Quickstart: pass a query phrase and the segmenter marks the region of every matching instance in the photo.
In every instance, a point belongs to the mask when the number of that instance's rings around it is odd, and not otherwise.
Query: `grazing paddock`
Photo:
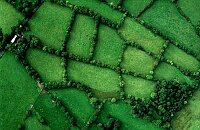
[[[172,127],[176,130],[181,130],[185,129],[192,130],[198,130],[200,127],[200,119],[199,121],[200,115],[200,89],[198,89],[194,94],[192,98],[188,101],[188,104],[180,111],[176,114],[174,119],[172,121]]]
[[[20,63],[20,62],[16,60],[14,56],[10,53],[6,52],[4,56],[0,60],[0,104],[1,102],[0,109],[0,119],[1,117],[0,125],[0,129],[16,129],[21,122],[23,121],[26,116],[26,111],[34,101],[39,94],[36,89],[37,85],[37,81],[36,83],[27,73],[25,69]]]
[[[120,35],[126,40],[126,41],[135,43],[139,45],[144,48],[145,51],[154,53],[155,54],[159,54],[162,48],[165,41],[160,37],[153,34],[150,30],[146,29],[146,28],[135,21],[133,20],[135,19],[127,18],[126,18],[121,28],[118,30]]]
[[[125,130],[125,129],[129,130],[133,129],[138,130],[147,130],[145,129],[152,130],[161,130],[158,128],[150,122],[144,119],[137,118],[132,115],[131,110],[131,106],[123,102],[119,102],[115,103],[106,102],[103,108],[103,110],[98,120],[101,122],[106,123],[108,122],[108,115],[110,115],[115,118],[121,121],[121,126],[120,128]]]
[[[142,19],[146,22],[154,27],[155,27],[160,31],[167,36],[172,40],[173,40],[175,44],[178,44],[186,48],[194,53],[199,56],[200,56],[200,37],[196,34],[195,30],[191,24],[187,22],[185,18],[180,15],[175,6],[171,1],[165,0],[158,0],[160,1],[156,1],[152,7],[146,12],[141,16],[141,20]]]
[[[150,74],[150,71],[153,71],[155,59],[154,59],[145,52],[132,47],[129,47],[125,50],[123,58],[123,63],[122,61],[121,67],[129,71],[136,73],[143,74],[145,75]]]
[[[98,0],[68,0],[70,3],[78,6],[84,7],[90,9],[95,12],[96,12],[102,16],[103,17],[108,19],[117,24],[118,23],[120,23],[122,18],[123,18],[123,13],[119,12],[121,11],[114,10],[110,7],[104,3],[103,3]]]
[[[35,108],[36,112],[38,112],[40,116],[42,116],[44,119],[48,124],[48,126],[52,129],[56,129],[54,130],[60,129],[64,130],[65,129],[69,129],[70,127],[70,123],[69,118],[64,112],[60,110],[60,108],[56,106],[56,105],[52,103],[52,100],[49,94],[45,93],[47,94],[40,95],[37,99],[35,103]]]
[[[123,7],[127,10],[128,10],[129,13],[133,16],[137,16],[146,6],[150,4],[151,0],[124,0],[123,5]]]
[[[162,80],[173,81],[175,80],[179,82],[184,83],[193,84],[194,82],[190,77],[186,76],[183,73],[182,74],[180,70],[175,67],[170,65],[166,63],[164,63],[162,62],[156,69],[154,73],[154,77],[157,79]]]
[[[189,17],[190,21],[191,19],[192,24],[196,25],[195,26],[200,24],[200,18],[199,11],[200,13],[200,8],[199,4],[200,6],[200,1],[198,0],[178,0],[178,5],[187,17]]]
[[[190,55],[189,55],[185,52],[177,47],[173,45],[170,45],[165,52],[164,57],[166,59],[171,61],[178,66],[179,66],[184,69],[187,70],[189,70],[191,72],[197,72],[200,68],[200,63],[197,59]]]
[[[28,130],[51,130],[50,127],[47,126],[40,123],[36,115],[34,115],[30,117],[25,121],[25,129]]]
[[[69,79],[74,80],[78,82],[82,83],[88,86],[93,89],[96,89],[100,91],[106,92],[119,91],[119,74],[118,74],[112,70],[103,68],[100,68],[92,65],[86,64],[79,62],[73,61],[69,61],[67,70],[69,78]]]
[[[0,28],[2,28],[3,32],[3,33],[7,34],[11,33],[11,27],[17,25],[19,21],[21,21],[23,19],[23,15],[18,12],[9,4],[3,0],[0,0]]]
[[[72,30],[70,34],[70,38],[67,44],[67,52],[83,57],[90,58],[90,50],[91,50],[93,46],[92,45],[94,34],[96,29],[95,24],[95,22],[91,17],[82,15],[77,15],[75,21],[74,26],[73,24]]]
[[[38,37],[41,41],[44,46],[47,46],[56,49],[61,49],[63,43],[65,38],[67,28],[69,25],[70,20],[71,22],[72,11],[69,9],[49,2],[45,2],[39,9],[33,17],[29,22],[29,24],[31,31],[26,34],[29,35],[34,35]]]
[[[76,119],[79,126],[79,127],[83,127],[87,122],[89,119],[93,114],[95,110],[90,103],[90,99],[88,97],[86,92],[78,90],[74,88],[70,88],[68,89],[64,89],[52,91],[51,92],[55,93],[59,99],[61,99],[64,103],[64,104],[72,114],[75,118]]]
[[[32,48],[28,50],[26,54],[26,58],[31,66],[38,72],[44,82],[59,82],[63,81],[63,76],[64,68],[61,64],[61,58],[52,54],[50,54],[38,49],[32,49]]]
[[[140,98],[150,98],[152,92],[153,93],[155,91],[156,83],[155,83],[151,81],[146,80],[142,78],[139,78],[127,75],[123,75],[123,76],[125,83],[124,92],[125,90],[126,95],[129,95]]]
[[[116,31],[116,30],[110,28],[104,25],[100,25],[98,34],[98,42],[96,46],[95,54],[94,55],[94,59],[103,63],[111,65],[116,66],[119,64],[119,60],[122,55],[123,55],[123,42],[118,35]]]

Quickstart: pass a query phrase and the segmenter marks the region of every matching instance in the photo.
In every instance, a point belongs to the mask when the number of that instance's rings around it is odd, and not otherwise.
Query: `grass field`
[[[72,114],[78,122],[79,127],[83,127],[87,122],[89,119],[93,114],[95,110],[90,103],[90,101],[86,93],[83,91],[78,90],[73,88],[68,88],[70,89],[64,89],[52,91],[59,97],[57,98],[61,99],[64,103],[64,104]]]
[[[155,60],[147,54],[147,53],[132,47],[128,47],[125,51],[124,54],[123,63],[122,61],[121,67],[132,72],[138,73],[140,74],[144,74],[146,75],[150,73],[150,71],[152,71],[154,67],[154,64]]]
[[[48,125],[52,130],[65,130],[70,128],[70,125],[69,118],[65,113],[61,111],[59,107],[56,106],[52,103],[52,99],[51,99],[49,94],[45,93],[47,94],[40,95],[36,101],[35,104],[35,109],[39,114],[41,116],[44,118]]]
[[[128,11],[131,15],[136,16],[152,1],[150,0],[124,0],[123,5],[123,6],[127,11],[128,9]]]
[[[92,47],[92,44],[95,31],[95,22],[91,17],[82,15],[77,15],[76,18],[75,22],[73,26],[72,32],[70,34],[70,38],[68,43],[67,44],[67,52],[84,57],[89,58],[90,56],[90,51]]]
[[[19,126],[17,125],[24,122],[23,121],[26,115],[26,112],[30,106],[30,105],[34,103],[34,101],[39,94],[36,89],[37,85],[37,84],[27,73],[25,69],[15,58],[11,53],[6,52],[6,53],[0,61],[0,104],[1,102],[0,109],[0,129],[15,129]]]
[[[164,42],[164,40],[159,37],[154,35],[151,31],[147,29],[132,19],[130,18],[126,18],[122,26],[119,30],[120,35],[126,40],[130,42],[135,42],[139,45],[143,47],[147,52],[151,52],[155,54],[159,54],[161,49],[162,49]]]
[[[174,5],[173,6],[172,2],[165,0],[158,0],[160,1],[156,1],[152,7],[146,12],[141,16],[141,20],[142,19],[146,22],[155,27],[159,30],[166,35],[176,43],[182,46],[183,46],[191,51],[196,54],[200,57],[200,38],[196,35],[195,30],[192,26],[192,25],[187,22],[184,17],[181,16]]]
[[[44,52],[44,51],[37,49],[29,49],[26,55],[26,57],[32,67],[39,73],[41,77],[44,82],[55,81],[59,82],[63,81],[63,77],[64,67],[62,67],[61,62],[61,58],[60,58],[57,56],[50,54]]]
[[[74,5],[85,7],[91,9],[91,10],[96,12],[100,14],[102,16],[110,20],[115,23],[119,23],[120,22],[122,17],[123,17],[123,13],[120,12],[116,10],[114,10],[104,3],[103,3],[98,0],[67,0],[72,4],[76,4]]]
[[[35,115],[32,115],[32,116],[28,118],[25,122],[25,129],[28,130],[51,130],[50,127],[46,126],[41,124]]]
[[[108,115],[110,115],[115,118],[122,122],[120,129],[125,130],[148,130],[159,130],[159,128],[158,128],[151,123],[146,120],[137,118],[132,116],[131,111],[131,106],[125,103],[121,102],[114,103],[106,102],[103,109],[102,115],[100,115],[100,117],[99,121],[104,121],[102,122],[107,123],[108,119]]]
[[[199,130],[200,128],[200,119],[199,121],[200,117],[200,88],[193,96],[189,101],[187,105],[188,106],[184,106],[186,107],[184,108],[179,112],[178,112],[172,122],[172,125],[175,130]]]
[[[117,34],[116,30],[110,28],[104,25],[100,25],[99,30],[98,41],[95,52],[94,57],[94,59],[103,63],[108,64],[115,66],[117,66],[119,62],[120,61],[118,61],[120,57],[123,53],[123,47],[122,49],[123,43],[123,42]]]
[[[41,40],[43,45],[48,46],[55,49],[61,49],[61,47],[63,43],[65,38],[66,30],[69,25],[70,19],[71,21],[72,12],[70,9],[59,6],[55,4],[51,4],[50,2],[45,2],[33,17],[30,21],[29,23],[31,31],[26,34],[38,36],[37,37]]]
[[[3,32],[3,33],[8,34],[11,32],[11,27],[17,25],[19,20],[20,22],[23,18],[23,15],[16,11],[11,5],[6,2],[2,0],[0,0],[0,13],[1,11],[0,16],[0,28],[2,28]]]
[[[183,83],[193,84],[194,82],[190,77],[186,76],[179,70],[177,68],[166,63],[164,63],[162,62],[156,69],[154,73],[154,77],[157,79],[164,80],[164,79],[170,81],[176,80],[177,81]]]
[[[196,25],[200,24],[200,16],[198,12],[200,12],[200,8],[199,4],[200,6],[200,1],[198,0],[178,0],[178,6],[180,7],[187,17],[189,17],[192,23],[196,26]]]
[[[119,89],[119,81],[118,74],[112,70],[101,68],[87,64],[86,64],[79,62],[73,61],[69,61],[68,67],[67,71],[69,76],[69,79],[76,80],[74,81],[80,82],[92,88],[92,89],[96,89],[100,91],[107,92],[118,91]]]
[[[164,56],[166,60],[167,59],[171,61],[173,61],[173,63],[177,65],[186,70],[188,70],[192,72],[197,72],[200,68],[200,63],[197,59],[190,55],[189,55],[182,50],[173,45],[170,45],[165,52]]]
[[[156,84],[154,82],[146,80],[142,78],[138,78],[131,76],[127,75],[123,75],[124,81],[125,81],[125,85],[124,90],[125,88],[125,93],[128,95],[130,95],[141,98],[150,98],[151,93],[153,93],[155,89]]]

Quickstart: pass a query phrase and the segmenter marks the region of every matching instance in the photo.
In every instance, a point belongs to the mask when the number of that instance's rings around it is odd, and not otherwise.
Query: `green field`
[[[36,89],[37,85],[37,81],[36,83],[27,73],[25,69],[15,58],[11,53],[6,52],[6,53],[2,59],[0,59],[0,84],[1,88],[0,89],[0,103],[1,101],[0,110],[0,129],[16,129],[21,122],[22,124],[26,116],[26,110],[33,104],[35,99],[38,95],[39,94]]]
[[[125,85],[124,90],[125,88],[125,93],[128,95],[130,95],[141,98],[149,98],[151,94],[152,93],[154,92],[156,84],[154,82],[146,80],[142,78],[138,78],[131,76],[127,75],[123,75],[124,80],[126,84]]]
[[[128,10],[131,15],[136,16],[152,1],[150,0],[124,0],[123,5],[123,7],[127,10]]]
[[[145,52],[132,47],[128,47],[125,51],[124,54],[123,63],[122,61],[121,67],[132,72],[133,72],[146,75],[150,73],[150,71],[152,71],[154,67],[154,65],[155,59],[154,59]]]
[[[39,96],[35,103],[35,108],[36,112],[38,112],[40,116],[42,116],[45,120],[50,128],[54,130],[61,129],[59,130],[69,129],[70,127],[70,123],[69,118],[64,112],[59,109],[61,108],[59,108],[52,103],[52,99],[51,99],[49,94],[45,93],[47,94],[41,95]]]
[[[20,22],[23,18],[23,15],[19,13],[10,5],[6,2],[2,0],[0,0],[0,13],[1,11],[0,16],[0,27],[2,28],[3,32],[3,33],[8,34],[11,32],[11,27],[17,25],[19,20]]]
[[[145,51],[154,53],[155,54],[159,54],[162,48],[165,41],[159,37],[154,35],[151,31],[147,29],[132,19],[130,18],[126,18],[123,25],[122,26],[119,30],[120,35],[122,35],[122,36],[126,41],[135,43],[141,46],[145,49]]]
[[[106,92],[117,91],[119,90],[119,77],[118,79],[119,74],[116,73],[112,70],[101,68],[87,64],[86,64],[79,62],[73,61],[69,61],[67,70],[69,77],[69,79],[76,80],[74,81],[80,82],[94,89],[96,89],[100,91]],[[79,69],[80,68],[82,69]],[[108,79],[110,80],[107,80]]]
[[[72,32],[70,33],[70,37],[69,41],[67,45],[67,52],[80,56],[88,58],[90,57],[90,50],[92,49],[92,45],[95,29],[95,21],[90,17],[82,15],[77,15],[76,18],[75,22],[73,26]]]
[[[170,1],[164,0],[159,0],[154,3],[154,4],[150,9],[141,16],[141,20],[142,19],[149,24],[155,27],[167,36],[174,41],[175,44],[178,44],[188,49],[199,56],[200,56],[200,39],[196,34],[194,29],[192,25],[185,20],[185,18],[180,15],[176,8]]]
[[[50,127],[46,126],[41,124],[35,115],[34,115],[30,117],[26,120],[25,125],[25,129],[28,130],[37,130],[35,129],[40,130],[51,130]]]
[[[41,77],[44,82],[54,81],[58,81],[59,82],[63,81],[63,76],[64,68],[61,64],[61,58],[57,56],[50,54],[47,53],[41,50],[37,49],[31,49],[33,48],[29,49],[26,55],[26,57],[32,67],[36,70],[37,70]]]
[[[30,35],[34,35],[38,37],[41,41],[43,45],[48,46],[55,49],[61,49],[63,43],[65,38],[66,30],[69,25],[70,19],[71,21],[72,12],[70,9],[59,6],[55,4],[52,4],[48,2],[45,2],[33,17],[30,21],[29,24],[31,30],[32,31],[27,33]]]
[[[172,125],[175,130],[196,130],[200,129],[200,119],[199,121],[200,115],[200,90],[198,90],[189,101],[187,105],[182,110],[178,112],[172,122]]]
[[[104,25],[100,25],[99,29],[98,42],[96,46],[95,54],[94,55],[94,59],[103,63],[111,65],[116,66],[118,65],[119,61],[120,58],[123,53],[123,47],[122,49],[123,43],[123,42],[117,34],[116,30],[110,28]]]
[[[154,75],[155,78],[157,79],[171,81],[175,80],[179,82],[191,84],[195,83],[194,82],[190,77],[186,76],[179,70],[177,68],[166,63],[164,63],[162,62],[156,69]]]
[[[159,130],[159,128],[158,128],[151,123],[146,120],[141,119],[134,117],[131,113],[131,109],[130,105],[126,104],[127,103],[120,102],[114,103],[106,102],[103,108],[102,116],[101,114],[99,117],[99,121],[103,123],[107,123],[108,121],[108,116],[110,115],[115,118],[119,120],[122,123],[120,129],[125,130],[132,130],[130,129],[137,130]]]
[[[115,23],[120,23],[121,21],[122,16],[123,18],[123,13],[122,13],[118,11],[114,10],[104,3],[102,3],[98,0],[68,0],[70,3],[78,6],[85,7],[92,10],[92,11],[96,12],[101,15],[101,16],[106,18],[110,20]]]
[[[178,66],[179,66],[184,69],[187,70],[191,71],[192,72],[197,72],[200,68],[200,63],[197,59],[190,55],[189,55],[182,50],[173,45],[170,45],[165,52],[164,56],[165,58],[166,59],[171,61]]]
[[[64,104],[72,114],[78,122],[77,122],[80,127],[82,127],[86,124],[89,119],[93,114],[95,110],[94,109],[90,103],[90,99],[89,101],[87,94],[83,91],[82,91],[75,89],[72,88],[68,89],[51,91],[54,93],[58,96],[58,98],[62,100],[64,103]]]
[[[178,0],[178,5],[187,17],[189,17],[191,21],[195,26],[199,24],[200,24],[200,16],[198,12],[200,12],[200,8],[199,4],[200,6],[200,1],[198,0]]]

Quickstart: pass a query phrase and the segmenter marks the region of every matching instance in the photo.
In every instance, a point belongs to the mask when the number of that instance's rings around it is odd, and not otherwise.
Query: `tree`
[[[3,40],[3,35],[2,28],[0,28],[0,42],[4,41]]]

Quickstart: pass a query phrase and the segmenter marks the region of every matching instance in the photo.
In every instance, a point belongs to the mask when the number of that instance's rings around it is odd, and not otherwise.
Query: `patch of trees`
[[[17,10],[21,12],[25,15],[29,15],[33,12],[32,11],[36,5],[40,3],[41,0],[30,0],[32,1],[28,0],[5,0],[17,9]]]
[[[188,101],[188,99],[192,96],[193,92],[197,89],[199,84],[198,84],[191,86],[190,86],[186,84],[180,84],[176,82],[158,81],[157,80],[157,84],[156,89],[154,94],[152,94],[150,99],[148,100],[143,100],[138,98],[132,97],[131,97],[132,102],[131,105],[133,106],[132,109],[133,114],[134,114],[141,118],[147,118],[161,126],[166,129],[170,128],[170,122],[174,116],[177,111],[181,110]]]

